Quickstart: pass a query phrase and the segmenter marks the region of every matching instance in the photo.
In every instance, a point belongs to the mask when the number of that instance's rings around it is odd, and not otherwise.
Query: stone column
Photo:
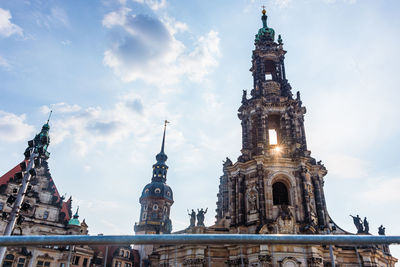
[[[264,172],[262,164],[257,166],[258,186],[258,191],[259,205],[260,215],[259,219],[262,226],[265,222],[266,216],[265,202],[264,185]]]
[[[236,217],[237,212],[236,195],[236,177],[231,177],[229,178],[230,180],[231,190],[230,203],[232,203],[231,207],[230,208],[231,224],[236,225],[237,223],[237,215]]]
[[[244,179],[244,175],[240,174],[239,173],[238,180],[238,193],[237,191],[238,199],[238,222],[241,226],[242,225],[245,223],[245,196]]]
[[[322,202],[322,196],[320,183],[319,178],[318,176],[313,176],[312,179],[314,187],[314,192],[316,204],[318,219],[318,223],[320,227],[324,227],[326,224],[325,215],[325,211],[324,206]]]
[[[302,199],[304,210],[304,220],[308,223],[312,222],[311,221],[310,199],[310,198],[307,186],[308,186],[306,178],[306,173],[307,171],[305,167],[302,167],[302,168],[299,173],[300,173],[301,182],[302,186],[303,195]]]

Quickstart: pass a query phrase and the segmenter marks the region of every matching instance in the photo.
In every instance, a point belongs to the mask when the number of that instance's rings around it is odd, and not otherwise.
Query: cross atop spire
[[[163,137],[161,149],[161,152],[164,153],[165,139],[166,127],[168,123],[170,123],[169,121],[165,120],[164,123],[164,128]]]
[[[48,118],[47,123],[48,124],[52,114],[52,110],[50,110],[50,113]]]
[[[165,164],[165,162],[167,159],[168,158],[164,151],[165,146],[165,142],[166,128],[167,124],[170,123],[169,121],[165,120],[164,123],[163,140],[162,138],[161,152],[156,155],[156,159],[158,164]]]

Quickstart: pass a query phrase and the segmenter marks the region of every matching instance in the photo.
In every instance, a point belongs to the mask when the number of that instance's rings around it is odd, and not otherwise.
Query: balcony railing
[[[0,246],[23,246],[46,245],[102,245],[155,244],[159,245],[163,244],[167,245],[188,244],[282,244],[327,245],[363,245],[400,244],[400,236],[381,236],[359,235],[262,235],[240,234],[166,234],[162,235],[103,235],[99,236],[77,235],[17,236],[0,236]]]

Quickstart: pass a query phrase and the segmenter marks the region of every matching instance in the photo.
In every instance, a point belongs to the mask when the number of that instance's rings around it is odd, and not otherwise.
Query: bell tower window
[[[269,145],[276,145],[278,144],[277,133],[275,129],[270,129],[268,130],[269,138]]]
[[[281,182],[277,182],[272,185],[273,192],[273,205],[289,205],[289,197],[287,188],[285,184]]]
[[[271,80],[275,80],[276,76],[276,63],[274,61],[270,60],[266,60],[264,65],[265,71],[265,81]]]

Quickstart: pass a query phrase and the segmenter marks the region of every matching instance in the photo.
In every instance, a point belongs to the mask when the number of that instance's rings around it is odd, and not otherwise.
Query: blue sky
[[[241,145],[240,122],[236,115],[243,89],[251,89],[252,79],[249,71],[255,33],[261,27],[260,6],[265,4],[269,15],[268,22],[282,37],[287,51],[286,62],[287,76],[295,92],[299,89],[307,112],[305,120],[308,145],[313,157],[323,162],[328,170],[324,187],[330,216],[347,231],[356,231],[348,214],[358,214],[369,219],[371,232],[376,234],[378,225],[386,226],[387,234],[399,234],[400,169],[399,165],[400,133],[398,100],[400,96],[397,84],[400,40],[400,3],[396,0],[274,0],[202,1],[134,0],[72,1],[8,1],[0,1],[0,171],[5,173],[20,161],[28,139],[32,138],[47,118],[50,108],[54,111],[51,122],[50,169],[59,191],[73,196],[73,206],[80,206],[81,219],[86,218],[91,234],[132,234],[134,222],[138,222],[140,193],[151,178],[151,167],[160,148],[164,118],[171,121],[167,131],[166,151],[170,168],[167,179],[174,192],[175,203],[172,208],[173,230],[185,229],[189,222],[185,209],[210,207],[205,222],[210,226],[214,221],[214,212],[222,161],[227,156],[236,161]],[[394,255],[400,258],[400,249],[392,246]]]

